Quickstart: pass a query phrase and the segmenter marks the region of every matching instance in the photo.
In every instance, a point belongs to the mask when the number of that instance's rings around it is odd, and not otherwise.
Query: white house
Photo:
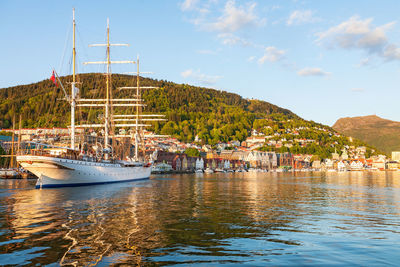
[[[197,160],[196,158],[195,166],[196,164],[196,169],[200,169],[203,170],[204,168],[204,162],[203,158],[198,158]]]
[[[226,170],[230,169],[230,161],[229,160],[225,160],[224,163],[224,169],[226,169]]]
[[[363,168],[363,163],[359,161],[352,161],[350,165],[351,170],[362,170]]]
[[[340,171],[346,171],[347,169],[347,164],[343,161],[339,161],[337,165],[337,169]]]
[[[328,159],[325,160],[325,167],[328,169],[333,169],[334,165],[334,161],[328,158]]]

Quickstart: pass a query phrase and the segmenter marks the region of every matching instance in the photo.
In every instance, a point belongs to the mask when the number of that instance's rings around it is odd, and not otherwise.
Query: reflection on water
[[[83,187],[36,190],[33,181],[0,180],[0,264],[19,264],[40,265],[53,263],[77,266],[99,264],[105,265],[122,263],[144,265],[155,263],[163,265],[178,264],[201,264],[205,265],[222,263],[258,265],[292,265],[351,264],[369,265],[396,264],[400,259],[400,172],[351,172],[347,173],[273,173],[205,174],[156,176],[147,181]]]

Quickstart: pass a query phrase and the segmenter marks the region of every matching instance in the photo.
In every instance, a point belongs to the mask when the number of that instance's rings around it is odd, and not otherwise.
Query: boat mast
[[[140,84],[139,79],[140,81],[139,63],[139,54],[137,57],[137,99],[140,100],[141,100],[141,91]],[[143,158],[144,161],[145,159],[145,149],[144,136],[142,126],[139,125],[139,132],[140,140],[142,144]],[[142,107],[143,106],[139,105],[137,107],[137,118],[142,118]],[[138,121],[137,119],[137,123],[138,125]]]
[[[140,105],[136,106],[136,124],[135,129],[136,127],[135,142],[135,160],[137,161],[139,160],[138,153],[139,155],[139,150],[138,146],[139,144],[138,140],[139,136],[139,106]],[[139,99],[140,99],[140,92],[139,85],[140,87],[139,78],[139,73],[140,75],[139,68],[139,56],[137,56],[137,62],[136,60],[137,66],[137,83],[136,98]]]
[[[109,115],[110,103],[110,67],[111,63],[110,58],[110,52],[109,31],[109,20],[107,17],[107,46],[106,44],[107,50],[107,63],[106,86],[106,94],[105,115],[105,133],[104,148],[107,149],[109,145],[109,121],[110,113]],[[109,154],[104,155],[107,157],[108,155]]]
[[[17,152],[18,156],[20,153],[21,143],[21,139],[22,133],[21,135],[21,130],[22,124],[21,126],[22,120],[22,114],[20,114],[19,121],[19,126],[18,139],[18,143]]]
[[[75,108],[76,102],[75,95],[76,91],[75,87],[76,81],[76,60],[75,39],[75,25],[76,27],[75,20],[75,10],[73,7],[73,80],[71,84],[71,100],[70,98],[71,104],[71,149],[75,149]]]
[[[11,153],[10,168],[14,168],[14,147],[15,131],[15,115],[14,113],[13,120],[13,129],[12,136],[11,149]],[[15,110],[14,111],[15,113]]]

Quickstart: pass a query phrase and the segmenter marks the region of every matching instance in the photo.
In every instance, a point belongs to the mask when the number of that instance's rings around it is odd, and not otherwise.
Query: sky
[[[212,88],[236,93],[244,97],[264,100],[292,111],[305,119],[331,125],[339,118],[375,114],[383,118],[400,121],[399,101],[400,97],[400,0],[335,0],[320,1],[294,0],[278,1],[212,0],[124,1],[120,0],[108,1],[0,0],[0,31],[1,41],[0,88],[36,82],[49,78],[53,68],[61,75],[71,74],[72,8],[76,10],[78,72],[104,72],[106,67],[99,65],[82,65],[86,61],[105,60],[105,47],[87,47],[91,43],[105,43],[106,22],[109,17],[111,43],[129,43],[130,47],[112,47],[111,56],[113,60],[132,60],[139,56],[141,70],[154,72],[148,77]],[[113,73],[124,73],[135,70],[135,65],[112,65]]]

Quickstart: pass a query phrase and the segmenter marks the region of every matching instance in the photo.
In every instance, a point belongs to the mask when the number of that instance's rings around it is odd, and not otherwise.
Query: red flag
[[[51,75],[50,79],[56,86],[58,86],[57,81],[56,79],[54,70],[53,69],[52,76]]]

